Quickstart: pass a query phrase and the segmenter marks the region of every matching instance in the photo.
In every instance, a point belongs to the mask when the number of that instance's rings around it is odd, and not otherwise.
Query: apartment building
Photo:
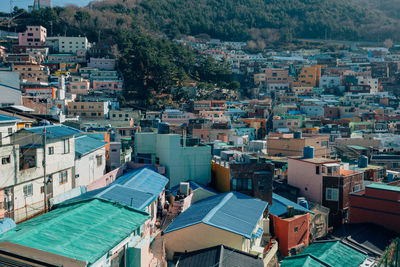
[[[315,157],[329,157],[330,153],[329,142],[329,136],[316,134],[296,134],[290,133],[288,134],[271,134],[266,137],[267,141],[267,152],[269,156],[302,156],[304,147],[309,146],[314,148]]]
[[[78,116],[83,118],[98,119],[107,119],[109,114],[109,102],[68,102],[67,107],[68,115]]]
[[[41,26],[27,26],[27,30],[24,32],[19,33],[18,37],[19,45],[22,46],[43,46],[46,44],[47,30],[47,29]]]
[[[12,67],[12,71],[14,72],[18,72],[21,80],[24,80],[29,83],[42,82],[48,82],[48,78],[50,74],[49,68],[43,65],[13,65]]]
[[[90,49],[90,44],[88,41],[86,37],[73,37],[58,36],[54,37],[48,37],[46,40],[46,45],[53,47],[53,49],[59,53],[69,53],[77,55],[78,54],[80,50],[87,51],[89,47]]]

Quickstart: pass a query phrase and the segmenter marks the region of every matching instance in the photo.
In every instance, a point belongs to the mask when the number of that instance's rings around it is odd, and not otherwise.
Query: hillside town
[[[44,26],[32,25],[17,34],[2,37],[0,48],[0,266],[174,266],[178,267],[247,266],[262,267],[285,266],[400,266],[400,46],[384,47],[358,43],[336,44],[329,50],[316,46],[311,49],[248,51],[245,43],[187,36],[175,41],[217,61],[226,62],[240,82],[240,91],[217,94],[208,99],[201,99],[202,90],[194,80],[191,86],[178,87],[189,95],[185,102],[166,105],[160,110],[138,107],[132,102],[121,100],[126,85],[120,71],[114,44],[106,40],[91,42],[84,36],[54,36]],[[177,85],[161,97],[170,100]]]

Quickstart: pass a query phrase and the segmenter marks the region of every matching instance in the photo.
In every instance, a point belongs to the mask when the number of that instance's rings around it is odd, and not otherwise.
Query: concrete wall
[[[278,242],[280,252],[285,256],[289,256],[290,249],[298,247],[302,244],[308,247],[309,241],[309,214],[297,215],[291,218],[281,218],[277,216],[272,216],[273,223],[274,227],[274,234],[277,236],[279,243]]]
[[[164,236],[166,247],[167,258],[172,259],[175,252],[189,252],[222,244],[233,248],[239,250],[247,252],[250,250],[245,247],[245,238],[239,235],[217,228],[200,223],[200,224],[195,225],[165,234]]]
[[[85,186],[90,184],[105,174],[106,163],[105,152],[105,147],[101,148],[83,156],[75,160],[75,176],[78,178],[75,178],[75,186]],[[97,156],[101,156],[101,163],[99,166],[97,163]]]
[[[15,105],[21,105],[22,103],[22,98],[21,91],[19,91],[20,87],[19,73],[17,72],[5,71],[0,71],[0,96],[1,94],[0,102],[0,106]]]
[[[322,203],[322,173],[316,175],[316,164],[306,162],[302,161],[296,159],[288,158],[288,184],[300,188],[300,195],[304,196],[313,202]]]

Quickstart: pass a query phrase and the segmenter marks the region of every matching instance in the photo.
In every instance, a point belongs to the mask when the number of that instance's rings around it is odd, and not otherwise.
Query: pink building
[[[22,46],[44,46],[46,41],[47,33],[47,29],[41,26],[27,26],[27,30],[25,32],[19,33],[19,45]]]
[[[93,86],[92,84],[93,90],[108,90],[121,91],[123,88],[123,81],[121,80],[111,80],[107,81],[101,80],[93,80]]]
[[[89,64],[88,62],[88,67],[99,68],[97,69],[104,70],[114,70],[115,66],[115,59],[109,58],[95,58],[91,57],[90,60]]]
[[[162,115],[162,122],[164,122],[175,125],[179,125],[184,124],[184,123],[189,124],[189,120],[195,118],[195,116],[193,113],[185,112],[179,110],[173,109],[168,109],[164,111]]]
[[[340,171],[340,161],[330,159],[322,158],[292,158],[288,157],[288,184],[300,188],[300,194],[310,200],[317,203],[322,203],[323,199],[323,177],[328,175],[331,176],[335,176],[339,175]]]

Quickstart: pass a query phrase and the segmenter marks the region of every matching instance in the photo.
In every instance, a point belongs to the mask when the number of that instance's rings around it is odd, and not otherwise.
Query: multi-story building
[[[321,66],[319,65],[313,65],[315,66],[303,67],[301,70],[297,78],[297,81],[290,84],[294,87],[297,86],[314,87],[318,87],[321,75]]]
[[[26,82],[48,82],[48,80],[50,73],[49,68],[45,66],[41,65],[13,65],[12,69],[14,73],[15,72],[18,72],[21,80],[26,80]]]
[[[90,48],[90,44],[87,39],[86,37],[73,37],[58,36],[54,37],[48,37],[46,40],[46,45],[53,47],[53,49],[59,53],[69,53],[73,54],[78,55],[80,51],[85,51],[85,52]]]
[[[272,199],[272,182],[274,174],[274,165],[269,163],[257,162],[252,162],[258,159],[249,157],[248,159],[238,153],[236,159],[237,160],[228,160],[215,157],[211,163],[212,177],[212,182],[215,188],[220,192],[237,191],[263,200],[271,203]],[[238,158],[243,158],[243,161],[242,161]]]
[[[79,116],[83,118],[100,119],[104,119],[108,118],[109,108],[109,102],[68,102],[67,107],[68,115]]]
[[[171,124],[180,125],[185,123],[188,124],[190,119],[194,119],[195,117],[196,116],[192,113],[182,111],[174,109],[166,109],[162,114],[162,121]]]
[[[301,135],[293,134],[271,134],[265,138],[267,138],[267,152],[269,156],[302,156],[304,147],[309,146],[314,148],[315,157],[329,157],[330,153],[329,142],[329,136],[324,135],[306,134]]]
[[[101,70],[114,70],[115,66],[115,62],[116,62],[114,58],[98,58],[90,57],[89,61],[87,65],[88,67],[97,68]]]
[[[71,78],[68,84],[67,85],[67,89],[69,93],[80,95],[87,95],[89,92],[90,87],[90,83],[89,80],[82,78],[79,76],[71,76]]]
[[[7,162],[6,166],[8,166],[7,175],[4,175],[2,185],[1,194],[5,196],[5,201],[0,212],[13,219],[17,222],[25,220],[43,211],[44,207],[44,192],[47,192],[47,201],[55,196],[63,194],[74,187],[74,163],[75,155],[74,136],[78,131],[72,128],[50,125],[52,126],[25,128],[13,134],[11,140],[11,145],[7,147],[9,150],[6,157],[10,158]],[[46,189],[44,189],[44,175],[46,175]],[[43,147],[44,140],[46,140],[46,146]],[[44,153],[46,153],[46,160],[44,160]],[[8,178],[13,176],[13,180]]]
[[[371,223],[383,226],[400,234],[400,187],[398,186],[375,183],[366,186],[365,190],[354,192],[350,194],[350,206],[349,217],[350,223]]]
[[[305,152],[306,156],[301,158],[288,158],[288,184],[296,187],[300,189],[300,194],[310,200],[330,209],[329,222],[330,225],[338,226],[348,220],[349,198],[349,194],[363,188],[363,173],[360,172],[342,169],[340,165],[340,161],[321,158],[311,158]]]
[[[44,46],[46,42],[47,33],[47,29],[41,26],[27,26],[27,30],[25,32],[19,33],[19,45],[22,46]]]
[[[103,90],[118,91],[122,91],[123,87],[123,81],[121,80],[93,80],[92,82],[92,86],[93,90]]]
[[[211,173],[211,147],[194,142],[196,140],[187,139],[177,134],[169,134],[147,133],[142,132],[135,135],[135,162],[140,163],[144,163],[157,164],[165,166],[165,174],[169,179],[169,188],[177,185],[183,181],[192,180],[201,184],[207,185],[210,181]]]

